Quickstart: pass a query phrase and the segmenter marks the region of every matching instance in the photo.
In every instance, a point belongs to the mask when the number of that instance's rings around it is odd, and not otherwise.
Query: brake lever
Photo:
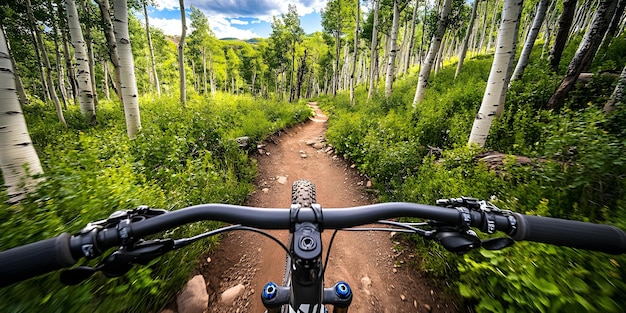
[[[162,239],[156,240],[142,241],[136,244],[130,249],[126,247],[123,247],[109,255],[102,261],[100,269],[107,277],[115,277],[122,276],[131,269],[133,264],[147,265],[151,261],[160,256],[174,249],[174,241],[171,239]]]
[[[87,279],[100,270],[105,276],[110,278],[122,276],[130,270],[134,264],[146,265],[156,258],[174,249],[174,240],[170,239],[161,239],[157,240],[142,241],[136,244],[131,248],[127,247],[123,247],[112,253],[101,261],[99,265],[95,267],[81,266],[63,271],[60,277],[62,283],[68,285],[75,285]]]

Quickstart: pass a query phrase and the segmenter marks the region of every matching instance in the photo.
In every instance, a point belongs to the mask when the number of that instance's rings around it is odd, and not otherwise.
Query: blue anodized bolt
[[[351,290],[350,286],[345,282],[341,281],[336,284],[334,289],[337,296],[341,299],[345,299],[349,298],[351,294]]]
[[[264,286],[262,294],[263,299],[268,300],[270,300],[277,296],[277,285],[271,281]]]

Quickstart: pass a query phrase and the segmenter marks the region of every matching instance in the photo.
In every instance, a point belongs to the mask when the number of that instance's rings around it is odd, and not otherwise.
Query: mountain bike
[[[437,241],[447,250],[461,254],[477,248],[499,250],[523,240],[597,251],[612,254],[626,253],[626,232],[614,226],[538,216],[531,216],[500,209],[488,201],[465,197],[438,200],[435,206],[401,202],[383,203],[347,208],[323,209],[316,202],[315,185],[307,180],[297,180],[292,187],[292,204],[290,208],[261,208],[222,204],[204,204],[173,211],[160,210],[143,206],[130,210],[113,212],[107,219],[90,223],[74,235],[63,233],[57,237],[13,248],[0,253],[0,287],[75,265],[79,258],[92,259],[102,255],[114,246],[119,248],[110,253],[95,267],[79,266],[64,270],[60,276],[62,282],[71,285],[78,284],[98,271],[109,277],[123,276],[135,264],[146,265],[152,260],[172,250],[178,249],[204,238],[229,231],[240,230],[254,231],[272,239],[286,251],[286,263],[282,286],[270,281],[265,285],[261,294],[261,299],[268,313],[288,312],[305,313],[326,313],[331,305],[333,313],[346,313],[354,296],[348,283],[340,281],[328,288],[324,288],[324,274],[334,238],[338,231],[385,231],[417,234],[425,238]],[[169,238],[147,240],[143,238],[183,225],[204,220],[216,220],[231,224],[190,238],[173,239]],[[289,230],[289,240],[287,245],[261,229],[276,229]],[[334,230],[323,262],[321,233],[327,229]],[[474,230],[489,234],[502,233],[509,235],[481,240]],[[423,222],[402,222],[391,220],[402,217],[417,218]],[[384,227],[373,227],[369,224],[380,224]]]

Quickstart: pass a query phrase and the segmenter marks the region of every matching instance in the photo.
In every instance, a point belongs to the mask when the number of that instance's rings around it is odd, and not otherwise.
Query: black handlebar
[[[0,287],[7,286],[16,282],[74,265],[76,262],[70,251],[70,234],[64,233],[57,237],[40,241],[8,250],[0,253]]]
[[[536,216],[530,216],[517,213],[513,213],[519,225],[517,232],[511,237],[518,241],[524,240],[538,242],[583,249],[603,252],[613,254],[621,254],[626,252],[626,233],[615,226],[589,223],[577,221],[546,217]]]
[[[206,220],[215,220],[235,224],[264,229],[289,229],[291,221],[290,210],[271,208],[258,208],[242,206],[219,204],[203,204],[174,211],[136,223],[130,224],[129,229],[134,237],[142,237],[170,229],[174,227],[194,222]],[[319,213],[309,208],[300,209],[292,222],[321,222],[324,229],[337,229],[353,227],[375,222],[380,220],[403,217],[412,217],[432,220],[455,225],[462,222],[462,216],[459,210],[421,204],[397,202],[392,202],[345,208],[325,208],[322,212],[324,216],[315,216]],[[497,230],[509,232],[510,230],[508,219],[503,216],[496,216],[496,222]],[[471,212],[471,226],[480,227],[484,222],[482,216],[479,212]],[[115,235],[98,235],[104,241],[111,242],[115,241]]]
[[[412,217],[432,220],[443,224],[478,228],[484,232],[503,231],[518,241],[524,240],[533,241],[616,254],[626,253],[626,232],[613,226],[518,214],[498,214],[458,208],[450,208],[410,203],[383,203],[356,207],[318,210],[309,208],[297,210],[259,208],[220,204],[211,204],[199,205],[159,215],[133,223],[120,223],[118,227],[97,229],[71,236],[65,233],[57,237],[0,252],[0,288],[29,278],[74,265],[79,257],[95,257],[94,250],[100,253],[112,247],[124,245],[137,239],[185,224],[205,220],[213,220],[263,229],[289,229],[293,223],[314,222],[327,229],[341,229],[373,223],[379,220],[402,217]]]

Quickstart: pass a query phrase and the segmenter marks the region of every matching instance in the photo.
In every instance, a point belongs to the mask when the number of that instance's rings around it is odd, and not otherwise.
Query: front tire
[[[292,204],[299,204],[301,208],[310,208],[312,204],[316,203],[316,194],[315,185],[311,181],[302,179],[294,182],[292,186]],[[291,262],[291,258],[289,254],[286,255],[285,267],[282,285],[286,287],[290,287],[291,285],[292,267]],[[289,306],[288,304],[281,309],[281,313],[290,313]],[[293,238],[293,234],[290,234],[289,243],[290,250],[291,248]]]
[[[303,208],[310,208],[312,204],[316,203],[316,192],[315,185],[311,181],[307,180],[298,180],[293,183],[292,188],[292,204],[299,204]]]

